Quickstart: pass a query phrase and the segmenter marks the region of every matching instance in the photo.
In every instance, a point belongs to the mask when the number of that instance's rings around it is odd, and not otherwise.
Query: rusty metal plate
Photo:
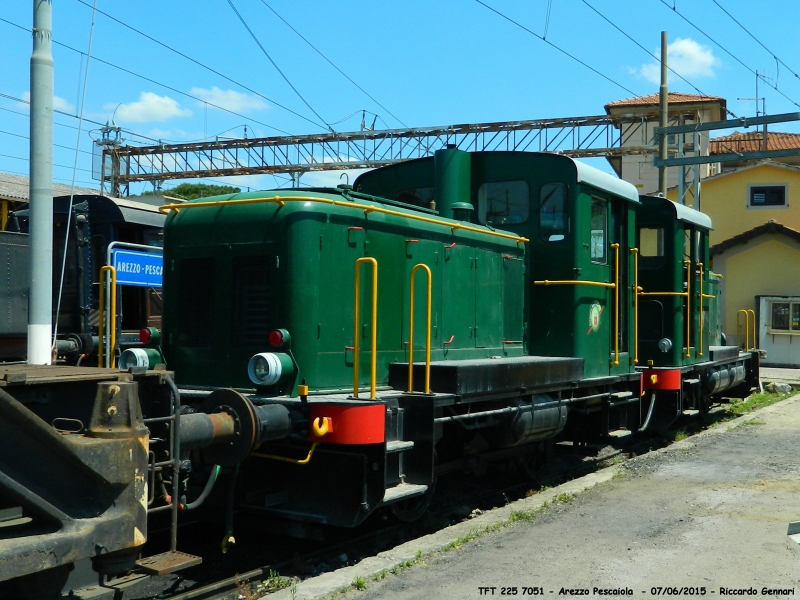
[[[137,571],[152,575],[156,575],[161,576],[198,565],[202,563],[203,558],[178,551],[171,551],[141,559],[136,561]]]

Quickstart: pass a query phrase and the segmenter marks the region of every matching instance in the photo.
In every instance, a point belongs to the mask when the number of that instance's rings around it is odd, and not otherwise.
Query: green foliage
[[[356,576],[353,581],[353,587],[357,590],[362,591],[366,590],[367,586],[366,580],[362,577]]]
[[[211,185],[199,183],[195,184],[187,183],[182,183],[174,188],[167,190],[142,192],[142,195],[164,195],[178,197],[186,200],[190,200],[212,196],[238,193],[242,190],[238,187],[219,185]]]

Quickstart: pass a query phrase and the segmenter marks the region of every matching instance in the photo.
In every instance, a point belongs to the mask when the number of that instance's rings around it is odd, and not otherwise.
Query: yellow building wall
[[[713,258],[713,268],[724,274],[722,282],[724,300],[722,329],[728,337],[729,344],[737,343],[737,309],[756,309],[755,295],[800,296],[800,244],[782,235],[767,234],[745,244],[725,252]]]
[[[701,183],[700,210],[710,216],[713,224],[713,230],[710,235],[710,244],[714,245],[773,220],[790,228],[800,230],[800,172],[793,170],[767,165],[762,165],[757,167],[705,180]],[[787,207],[748,207],[748,186],[762,184],[787,184]],[[669,198],[674,199],[673,193]]]

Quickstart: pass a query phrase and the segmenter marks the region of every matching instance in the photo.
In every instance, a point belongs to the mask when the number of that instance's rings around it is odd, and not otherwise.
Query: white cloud
[[[53,108],[70,114],[75,114],[75,106],[71,104],[61,97],[54,95],[53,102]],[[30,93],[26,91],[21,94],[21,98],[26,102],[22,103],[17,103],[17,107],[29,110]]]
[[[677,73],[686,78],[709,77],[715,77],[714,68],[721,65],[721,61],[713,55],[712,49],[688,38],[677,38],[674,42],[668,45],[668,66]],[[642,65],[640,69],[634,71],[652,83],[660,84],[660,61]],[[670,72],[668,76],[670,80],[674,78],[675,74]],[[660,55],[654,52],[654,56],[658,57]]]
[[[268,105],[259,98],[255,96],[230,90],[222,90],[215,86],[210,89],[198,88],[191,88],[190,94],[198,97],[209,104],[209,109],[218,107],[237,112],[242,112],[250,110],[262,110],[268,108]],[[216,106],[210,106],[212,104]]]
[[[181,108],[178,102],[167,96],[162,96],[149,92],[141,92],[138,101],[125,104],[107,104],[102,107],[110,113],[115,113],[114,119],[118,121],[136,123],[161,122],[177,117],[187,117],[192,116],[192,110]]]

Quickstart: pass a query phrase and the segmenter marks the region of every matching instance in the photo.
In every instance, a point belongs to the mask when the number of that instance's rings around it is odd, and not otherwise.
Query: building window
[[[607,201],[596,197],[592,197],[591,210],[590,254],[591,262],[599,264],[607,264],[606,245],[608,214],[607,205]]]
[[[780,301],[772,301],[770,304],[770,320],[769,331],[772,333],[800,333],[800,302]]]
[[[784,207],[788,206],[786,196],[786,185],[752,185],[748,187],[748,206],[753,208],[762,207]]]
[[[564,240],[568,231],[567,206],[567,185],[562,182],[544,184],[540,191],[540,209],[539,213],[540,223],[540,237],[543,241],[554,242]]]
[[[529,212],[529,190],[527,182],[523,181],[488,182],[480,186],[478,194],[479,206],[479,219],[482,224],[491,224],[496,226],[510,224],[519,224],[527,221]]]

